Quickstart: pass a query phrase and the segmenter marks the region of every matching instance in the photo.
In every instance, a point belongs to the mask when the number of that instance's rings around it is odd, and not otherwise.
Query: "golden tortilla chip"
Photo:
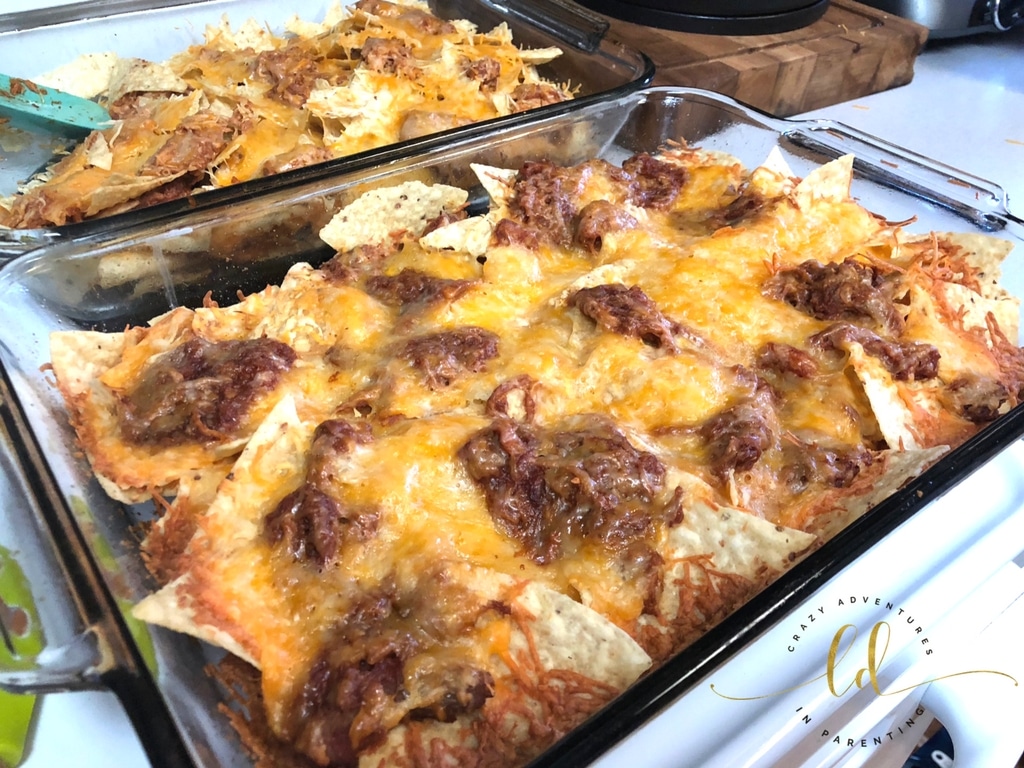
[[[548,47],[537,49],[521,49],[520,53],[522,60],[535,66],[551,62],[563,54],[562,49],[555,47]]]
[[[249,546],[259,535],[258,523],[278,492],[279,484],[257,481],[263,476],[285,481],[300,471],[304,458],[302,450],[310,435],[298,416],[293,398],[284,397],[253,434],[198,524],[197,545],[212,540],[220,544],[214,556],[220,561],[229,558],[235,550]],[[207,587],[196,582],[202,577],[191,571],[184,574],[136,604],[132,613],[139,619],[185,633],[224,648],[259,667],[261,650],[252,636],[232,614],[233,609],[207,597]]]
[[[394,187],[388,187],[368,192],[347,205],[333,217],[329,223],[320,230],[320,238],[340,253],[360,245],[384,243],[394,234],[409,233],[414,236],[422,233],[428,223],[445,211],[456,211],[468,201],[468,194],[464,189],[442,185],[428,186],[418,181],[409,181]]]
[[[518,174],[517,170],[500,168],[478,164],[471,164],[471,168],[489,196],[491,202],[488,215],[495,217],[500,217],[507,206],[512,193],[513,184]]]
[[[419,239],[420,244],[426,247],[442,250],[449,250],[461,251],[473,256],[483,255],[487,250],[493,230],[492,223],[484,216],[475,216],[465,219],[459,220],[438,228],[425,235]]]
[[[854,156],[849,154],[818,167],[805,176],[797,185],[794,191],[795,199],[800,207],[808,209],[817,201],[841,202],[849,198]]]
[[[108,90],[108,98],[112,103],[129,93],[147,93],[162,92],[184,94],[190,90],[189,84],[175,73],[169,66],[137,58],[125,58],[118,60],[111,73],[111,78]]]

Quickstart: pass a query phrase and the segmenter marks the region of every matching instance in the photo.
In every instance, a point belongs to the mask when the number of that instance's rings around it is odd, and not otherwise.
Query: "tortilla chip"
[[[91,216],[125,202],[135,200],[145,193],[165,185],[183,175],[186,171],[181,171],[174,174],[163,176],[138,177],[117,173],[111,173],[94,192],[89,200],[89,204],[86,210],[86,215]]]
[[[378,244],[386,242],[393,234],[406,232],[415,235],[422,233],[428,223],[445,211],[455,211],[464,206],[469,197],[465,189],[437,184],[428,186],[418,181],[409,181],[396,186],[371,190],[344,207],[319,231],[320,238],[337,251],[342,252],[363,244]]]
[[[242,643],[236,639],[236,632],[205,623],[199,619],[200,613],[192,601],[189,584],[191,579],[190,574],[185,574],[156,592],[148,596],[133,607],[132,615],[139,620],[191,636],[225,650],[258,667],[257,660]]]
[[[333,27],[347,18],[350,14],[349,6],[343,4],[338,0],[332,0],[320,22],[312,22],[301,19],[297,14],[287,20],[284,25],[285,30],[290,34],[295,36],[312,38],[330,31]]]
[[[670,529],[666,550],[668,557],[677,561],[695,555],[705,555],[711,558],[716,570],[753,579],[766,567],[779,573],[793,564],[799,555],[813,545],[817,537],[811,534],[777,525],[742,510],[713,505],[702,500],[686,507],[683,523]]]
[[[148,93],[161,92],[183,94],[190,90],[188,83],[177,75],[169,66],[137,58],[126,58],[118,60],[111,73],[108,96],[111,103],[130,93]]]
[[[849,154],[816,168],[799,182],[794,191],[795,200],[802,209],[808,210],[817,199],[837,203],[848,200],[853,173],[853,155]]]
[[[96,428],[91,413],[90,400],[96,380],[120,360],[125,346],[125,334],[117,334],[83,331],[61,331],[52,333],[50,337],[50,361],[60,391],[71,413],[71,422],[77,431],[84,450],[97,475],[97,480],[106,493],[116,500],[126,503],[137,503],[151,499],[149,490],[122,486],[97,468],[97,458],[88,438]]]
[[[150,499],[154,493],[172,495],[181,476],[210,466],[237,454],[246,443],[248,436],[244,434],[208,444],[195,442],[178,445],[129,445],[123,440],[116,405],[117,393],[130,387],[146,364],[154,357],[174,347],[190,334],[194,315],[190,309],[177,308],[154,320],[150,328],[134,328],[125,334],[112,334],[104,341],[91,332],[54,332],[50,338],[51,358],[58,385],[68,404],[73,424],[94,471],[115,498],[132,503]],[[275,402],[271,399],[266,402],[268,409]]]
[[[299,419],[293,398],[282,398],[249,440],[200,522],[199,541],[214,540],[222,545],[213,555],[216,561],[223,561],[234,551],[245,546],[258,536],[260,521],[277,500],[279,487],[277,483],[258,482],[259,477],[271,476],[286,479],[299,473],[304,461],[304,451],[309,439],[309,428]],[[217,594],[217,590],[209,591],[193,569],[141,601],[132,609],[136,618],[185,633],[235,653],[259,669],[260,665],[260,649],[255,639],[233,620],[228,607],[209,597]],[[190,545],[199,550],[203,544]]]
[[[815,535],[774,524],[742,510],[716,505],[703,498],[686,505],[682,523],[670,529],[661,551],[666,563],[662,589],[658,595],[655,612],[642,615],[637,623],[636,634],[657,660],[666,658],[695,640],[743,604],[777,576],[794,564],[820,540]]]
[[[552,61],[562,55],[563,51],[557,47],[547,47],[549,48],[531,49],[520,49],[520,55],[523,61],[535,66],[544,64]]]
[[[651,664],[651,659],[627,633],[597,613],[567,596],[535,582],[530,582],[514,601],[536,618],[536,624],[531,627],[532,644],[544,669],[568,670],[607,684],[621,690],[634,682]],[[513,638],[512,651],[527,652],[528,639],[521,635]]]
[[[476,216],[456,221],[434,230],[420,238],[419,243],[425,247],[443,250],[453,250],[463,252],[473,256],[479,256],[486,253],[494,227],[486,217]]]
[[[113,161],[113,155],[108,142],[103,133],[98,131],[90,134],[83,143],[86,156],[86,162],[91,166],[107,170],[111,169]]]
[[[251,18],[244,21],[236,31],[232,29],[228,16],[224,13],[218,25],[207,25],[205,32],[206,44],[213,48],[225,51],[243,51],[250,49],[257,53],[262,51],[273,50],[277,47],[277,41],[273,33],[264,25]]]
[[[325,83],[313,89],[305,101],[305,107],[313,115],[319,118],[324,125],[326,134],[331,120],[343,122],[333,126],[334,140],[339,141],[348,130],[350,122],[370,119],[379,121],[389,117],[388,112],[393,102],[393,95],[380,87],[374,80],[374,74],[364,69],[356,69],[347,83],[342,86],[332,86]]]
[[[99,96],[108,88],[112,74],[119,59],[114,52],[101,52],[84,54],[71,61],[33,79],[38,84],[54,88],[87,99],[93,99]]]
[[[850,364],[855,371],[868,398],[882,434],[888,446],[895,450],[915,450],[921,448],[916,432],[914,415],[900,396],[899,391],[889,373],[878,359],[867,354],[859,343],[849,344]]]
[[[766,158],[759,167],[763,168],[786,178],[790,178],[795,175],[778,146],[773,146]]]
[[[499,168],[475,163],[470,166],[491,200],[490,210],[493,213],[506,209],[513,193],[513,185],[518,174],[517,170]]]
[[[1001,276],[1001,265],[1015,246],[1012,241],[980,233],[938,232],[935,237],[961,247],[966,251],[968,261],[978,272],[977,276],[980,284],[980,293],[986,298],[995,299],[1007,297],[1008,293],[999,283]]]
[[[845,527],[893,494],[909,480],[919,475],[949,450],[949,446],[941,445],[923,449],[885,451],[873,465],[862,470],[855,485],[830,514],[817,516],[816,520],[821,523],[815,531],[825,540],[829,539]]]
[[[781,197],[792,193],[795,186],[794,173],[785,159],[778,147],[773,147],[763,163],[751,172],[749,186],[767,198]]]
[[[1020,302],[1017,298],[1009,296],[985,297],[966,287],[956,283],[940,283],[938,287],[943,294],[945,300],[950,306],[962,308],[963,328],[988,330],[987,318],[990,313],[995,319],[1001,331],[1011,340],[1016,340],[1019,334]],[[989,339],[990,347],[993,340]]]

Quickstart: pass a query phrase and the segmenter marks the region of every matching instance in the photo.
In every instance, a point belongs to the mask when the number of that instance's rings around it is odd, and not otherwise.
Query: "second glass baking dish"
[[[160,62],[203,41],[205,28],[227,22],[235,29],[252,19],[281,36],[289,19],[320,22],[331,3],[311,0],[283,4],[267,0],[213,0],[148,2],[144,0],[112,3],[89,0],[65,6],[0,16],[0,71],[10,76],[31,79],[86,54],[113,53],[120,57]],[[655,70],[649,57],[607,37],[608,21],[570,1],[538,2],[531,0],[509,4],[487,0],[431,0],[430,9],[438,18],[470,21],[483,33],[505,23],[519,48],[559,48],[563,53],[537,70],[544,79],[575,88],[575,99],[437,133],[446,141],[473,134],[497,132],[543,115],[564,114],[594,101],[621,96],[650,83]],[[40,244],[97,233],[158,218],[178,216],[197,206],[219,205],[322,174],[335,174],[368,161],[382,164],[423,151],[423,140],[411,139],[340,158],[145,207],[82,222],[30,229],[0,230],[0,262]],[[44,133],[4,136],[4,151],[0,156],[0,196],[12,195],[21,183],[53,157],[54,136]]]

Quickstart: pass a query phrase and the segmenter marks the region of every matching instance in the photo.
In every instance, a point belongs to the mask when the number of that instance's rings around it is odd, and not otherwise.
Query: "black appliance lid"
[[[717,0],[577,0],[581,5],[609,16],[638,24],[695,33],[726,35],[746,35],[777,34],[806,26],[824,16],[830,0],[751,0],[744,2]]]

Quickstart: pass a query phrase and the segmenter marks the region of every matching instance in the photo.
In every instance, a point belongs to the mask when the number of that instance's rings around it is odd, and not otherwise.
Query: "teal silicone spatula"
[[[27,128],[38,127],[55,134],[69,136],[81,136],[95,129],[104,127],[111,120],[107,110],[98,103],[46,86],[39,85],[27,80],[0,74],[0,117],[7,117],[15,127]]]

